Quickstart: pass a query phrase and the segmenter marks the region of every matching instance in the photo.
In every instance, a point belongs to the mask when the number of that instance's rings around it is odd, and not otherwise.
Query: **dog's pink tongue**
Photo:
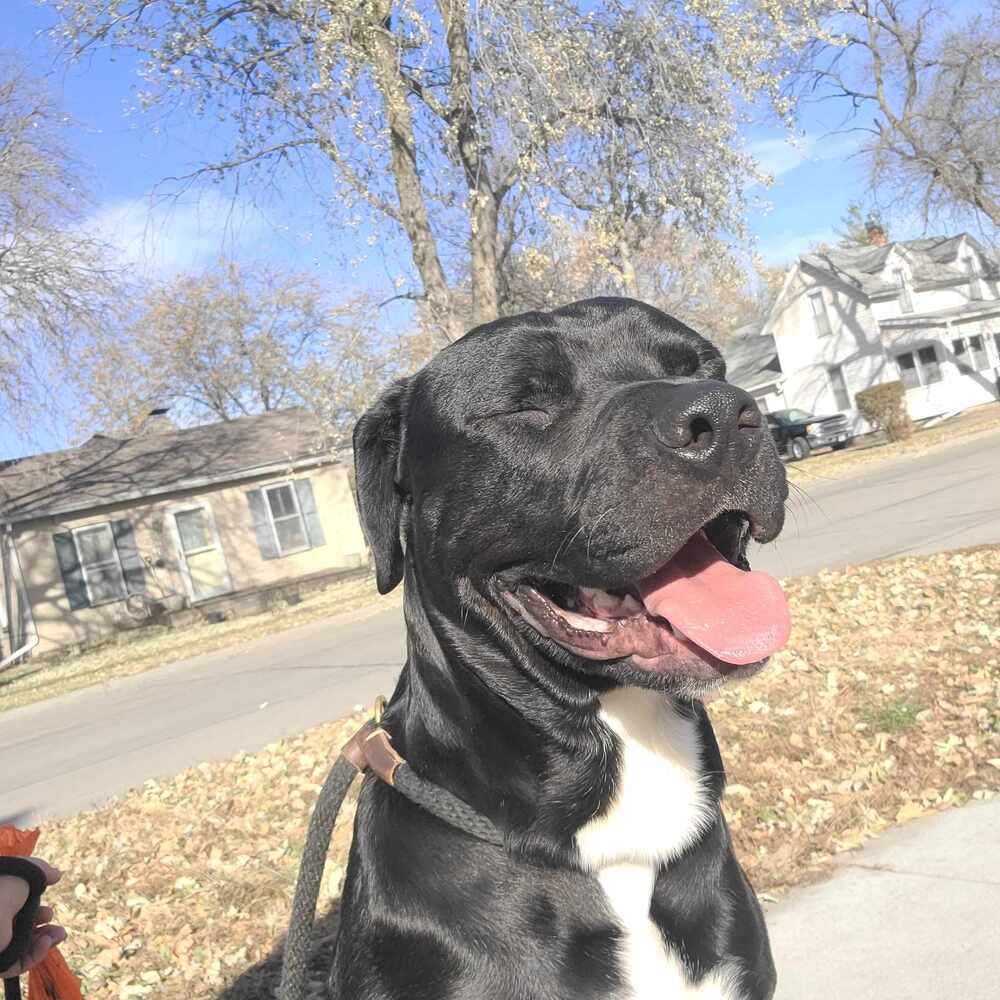
[[[639,583],[640,594],[648,611],[667,620],[686,637],[724,662],[740,665],[759,661],[783,647],[790,633],[790,617],[786,599],[777,580],[763,572],[742,570],[729,563],[700,530],[667,565]]]

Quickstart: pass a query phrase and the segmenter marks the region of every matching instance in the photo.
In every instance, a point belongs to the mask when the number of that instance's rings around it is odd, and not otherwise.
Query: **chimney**
[[[133,436],[145,436],[172,432],[178,429],[168,415],[170,407],[161,407],[150,410],[147,415],[138,421]]]
[[[888,236],[880,220],[875,215],[870,214],[866,221],[866,232],[869,245],[874,246],[885,246],[888,242]]]

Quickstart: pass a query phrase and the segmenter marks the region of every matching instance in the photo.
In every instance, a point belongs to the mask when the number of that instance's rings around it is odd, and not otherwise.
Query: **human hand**
[[[0,971],[0,979],[20,976],[39,963],[53,947],[66,939],[66,931],[61,926],[51,923],[54,913],[50,906],[40,906],[37,915],[29,947],[16,964]],[[20,877],[9,875],[0,875],[0,953],[8,946],[12,938],[14,920],[27,901],[29,893],[28,884]],[[29,858],[44,874],[47,885],[54,885],[61,877],[61,872],[39,858]]]

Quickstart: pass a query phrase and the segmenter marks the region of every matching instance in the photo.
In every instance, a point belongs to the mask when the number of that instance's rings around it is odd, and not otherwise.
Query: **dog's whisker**
[[[810,504],[817,514],[823,517],[828,526],[833,523],[823,506],[805,489],[797,484],[793,483],[789,483],[790,489],[795,491],[796,495],[796,500],[802,501],[802,505]],[[796,505],[791,504],[791,496],[786,503],[786,509],[791,511],[797,513]]]
[[[594,533],[602,520],[615,508],[611,506],[600,515],[591,527],[588,536],[586,552],[586,560],[589,565],[591,559],[590,550],[593,539]]]
[[[561,543],[552,559],[550,565],[550,569],[554,568],[560,556],[564,550],[568,550],[577,536],[584,530],[584,526],[580,525],[573,534],[567,541],[565,536],[569,534],[570,529],[567,530]]]

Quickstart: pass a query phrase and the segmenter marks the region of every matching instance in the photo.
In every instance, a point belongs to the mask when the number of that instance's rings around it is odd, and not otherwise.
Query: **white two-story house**
[[[856,410],[854,396],[860,390],[882,382],[902,379],[911,416],[918,420],[996,400],[1000,394],[1000,273],[996,260],[969,234],[888,243],[877,226],[870,231],[874,246],[826,249],[803,255],[790,270],[760,334],[772,338],[781,370],[780,382],[765,402],[770,410],[782,406],[822,414],[839,411],[848,414],[856,433],[869,429]]]

